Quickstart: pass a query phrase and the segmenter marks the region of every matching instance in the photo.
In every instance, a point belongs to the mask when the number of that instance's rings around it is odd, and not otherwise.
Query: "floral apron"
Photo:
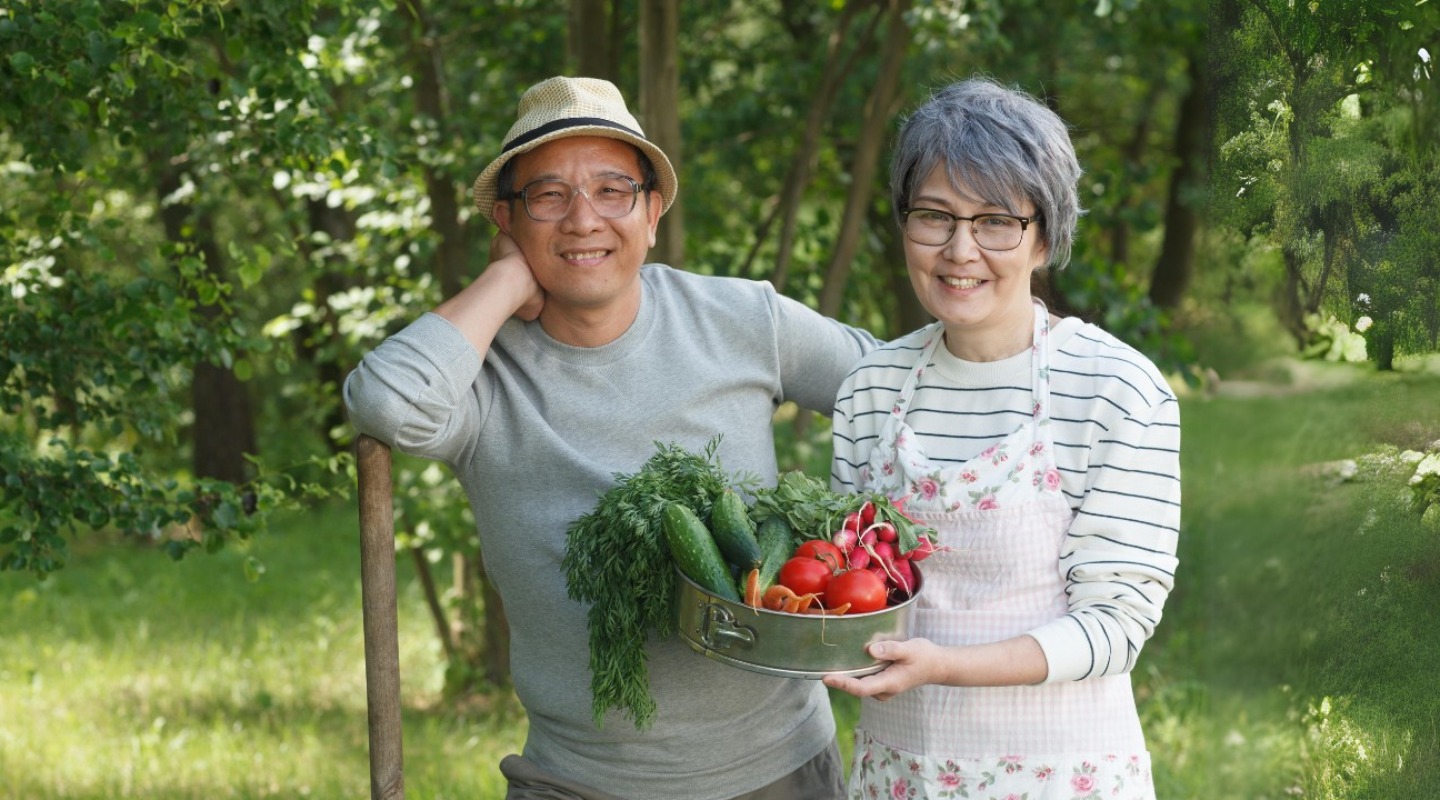
[[[944,334],[940,322],[933,325],[920,359],[904,385],[860,478],[864,488],[905,500],[906,513],[936,530],[941,548],[920,565],[925,585],[915,605],[911,634],[946,646],[986,643],[1012,638],[1067,613],[1065,583],[1057,562],[1073,513],[1062,493],[1053,455],[1049,414],[1048,311],[1037,302],[1031,355],[1034,419],[963,465],[931,464],[904,419],[917,384]],[[883,702],[864,700],[849,783],[850,798],[945,798],[1051,800],[1090,798],[1154,799],[1150,768],[1128,674],[1031,686],[974,688],[925,685]]]

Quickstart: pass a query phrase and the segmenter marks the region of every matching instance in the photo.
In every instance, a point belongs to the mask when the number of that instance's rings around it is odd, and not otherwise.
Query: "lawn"
[[[1405,504],[1407,472],[1397,453],[1440,440],[1440,375],[1416,371],[1383,375],[1334,366],[1316,389],[1185,398],[1183,410],[1185,514],[1178,585],[1156,637],[1142,656],[1135,679],[1162,800],[1440,797],[1440,700],[1432,689],[1440,656],[1440,532],[1426,531]],[[368,793],[364,679],[354,509],[340,506],[283,521],[248,545],[172,563],[151,545],[83,536],[71,564],[44,584],[22,575],[0,572],[0,800],[255,798],[362,798]],[[442,663],[418,587],[405,560],[400,561],[407,797],[479,800],[504,796],[495,764],[524,741],[525,721],[508,694],[487,695],[457,709],[438,702]],[[842,730],[853,724],[855,703],[836,698]],[[1331,465],[1355,459],[1356,475],[1342,480]]]
[[[0,799],[9,800],[264,798],[363,798],[369,791],[357,536],[352,509],[338,508],[290,520],[246,546],[172,562],[154,547],[122,541],[86,542],[66,569],[42,584],[22,575],[0,572]],[[496,762],[523,742],[525,721],[509,696],[481,698],[461,711],[436,707],[434,699],[441,682],[439,651],[417,584],[401,560],[401,648],[404,681],[406,779],[409,798],[491,798],[504,796]],[[252,557],[265,569],[257,580],[246,579]]]

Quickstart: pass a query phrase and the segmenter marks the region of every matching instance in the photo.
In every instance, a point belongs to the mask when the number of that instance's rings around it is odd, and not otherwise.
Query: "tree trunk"
[[[483,655],[480,667],[486,681],[492,685],[502,685],[508,682],[510,674],[510,653],[508,621],[500,595],[484,575],[483,565],[477,559],[476,570],[479,574],[479,580],[486,624],[483,633]]]
[[[611,16],[613,4],[610,0],[570,0],[569,17],[567,28],[567,42],[568,62],[574,67],[573,75],[603,79],[618,84],[618,61],[608,32],[611,28]]]
[[[883,245],[883,259],[880,269],[885,278],[885,286],[896,304],[896,312],[884,329],[871,331],[880,339],[893,339],[933,322],[933,318],[920,302],[910,281],[901,232],[892,214],[878,210],[872,205],[870,215],[870,225]]]
[[[349,288],[348,265],[338,250],[332,248],[325,260],[326,266],[310,284],[315,296],[315,305],[323,317],[321,321],[304,323],[294,332],[292,339],[298,358],[315,366],[317,377],[321,385],[334,387],[336,398],[340,398],[344,380],[353,366],[322,354],[344,352],[345,348],[339,347],[339,319],[329,303],[330,297]],[[322,199],[310,199],[305,202],[310,233],[322,233],[329,242],[351,241],[355,234],[354,214],[343,207],[332,207]],[[339,452],[343,446],[331,437],[330,432],[344,429],[348,422],[342,405],[337,400],[326,409],[319,434],[334,452]],[[297,244],[309,264],[315,253],[308,237],[299,237]]]
[[[1163,89],[1163,78],[1158,77],[1149,83],[1146,99],[1136,111],[1140,115],[1131,132],[1130,138],[1122,151],[1121,167],[1125,172],[1118,182],[1123,193],[1116,201],[1116,212],[1108,227],[1111,249],[1110,254],[1111,260],[1118,264],[1126,264],[1130,254],[1129,248],[1131,228],[1124,212],[1132,205],[1135,186],[1133,176],[1137,174],[1145,156],[1145,147],[1149,137],[1154,112]]]
[[[1181,104],[1174,145],[1177,164],[1170,181],[1162,247],[1152,277],[1149,295],[1155,306],[1173,309],[1179,305],[1192,279],[1196,237],[1201,223],[1201,206],[1207,171],[1204,167],[1209,138],[1206,68],[1201,56],[1192,54],[1188,66],[1190,86]]]
[[[1304,318],[1306,311],[1304,298],[1308,295],[1303,273],[1304,263],[1304,256],[1293,247],[1282,247],[1282,259],[1285,266],[1285,282],[1280,300],[1280,320],[1283,326],[1291,335],[1300,348],[1306,344],[1307,333],[1304,322]]]
[[[403,28],[409,58],[417,77],[414,86],[414,98],[418,115],[434,125],[436,147],[450,147],[448,110],[449,104],[444,82],[444,64],[438,36],[421,0],[398,0],[397,5],[404,23]],[[468,231],[461,223],[459,211],[460,184],[455,177],[428,163],[424,169],[427,193],[430,204],[431,227],[439,237],[434,268],[443,295],[450,298],[466,284],[466,268],[471,249]]]
[[[1394,371],[1395,343],[1395,331],[1391,324],[1382,322],[1376,324],[1371,328],[1367,337],[1367,355],[1376,365],[1378,371]]]
[[[678,44],[679,0],[642,0],[640,4],[639,23],[640,30],[639,63],[644,65],[639,77],[639,101],[642,122],[647,138],[665,152],[678,175],[683,173],[679,108]],[[657,241],[650,259],[678,268],[683,266],[684,222],[682,192],[662,219],[657,232]]]
[[[804,124],[801,137],[794,150],[779,202],[771,215],[763,224],[742,269],[746,275],[776,216],[781,220],[780,238],[770,279],[777,291],[784,291],[791,261],[799,208],[813,168],[818,142],[824,125],[830,114],[845,79],[852,71],[859,56],[870,49],[878,20],[883,16],[883,9],[879,10],[848,55],[842,61],[844,42],[853,19],[861,6],[869,5],[871,0],[857,0],[846,4],[835,29],[830,36],[820,87],[816,91]]]
[[[193,366],[191,402],[194,419],[191,427],[192,467],[195,476],[242,483],[250,477],[245,455],[257,451],[252,409],[247,386],[236,377],[231,367],[202,361]],[[178,248],[193,248],[203,261],[207,272],[223,277],[224,259],[215,235],[212,214],[183,200],[173,200],[182,185],[182,169],[166,155],[152,152],[150,160],[155,173],[162,225],[168,240]],[[220,306],[197,304],[197,313],[210,325],[222,312]]]
[[[910,34],[905,15],[910,0],[892,0],[889,4],[889,21],[879,74],[867,102],[850,172],[851,180],[839,234],[827,269],[819,303],[819,311],[826,316],[838,317],[843,303],[846,286],[863,231],[869,205],[873,197],[875,176],[898,98],[898,87]]]
[[[444,61],[438,34],[422,0],[397,0],[410,60],[417,74],[414,97],[418,115],[433,124],[439,146],[450,145],[449,99],[445,87]],[[431,211],[431,227],[439,236],[434,267],[443,296],[448,298],[459,292],[468,281],[467,266],[471,253],[471,242],[468,230],[461,222],[459,208],[460,182],[433,165],[426,165],[424,174]],[[474,603],[475,592],[491,592],[478,552],[455,552],[454,557],[460,561],[455,572],[456,626],[462,635],[478,626],[487,639],[493,636],[508,637],[508,632],[502,612],[488,604]],[[507,656],[496,673],[487,672],[487,678],[497,685],[506,682],[509,676]],[[473,569],[474,581],[464,578]],[[476,623],[477,607],[483,618]],[[482,651],[480,659],[488,659],[488,653]]]

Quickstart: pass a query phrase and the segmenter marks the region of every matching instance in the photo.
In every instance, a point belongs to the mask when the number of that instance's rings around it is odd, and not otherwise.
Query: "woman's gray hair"
[[[892,157],[890,187],[893,209],[898,222],[931,172],[943,163],[948,169],[951,185],[968,200],[1013,209],[1024,200],[1033,203],[1040,219],[1050,267],[1062,269],[1068,262],[1081,209],[1076,185],[1082,173],[1065,122],[1047,106],[1023,91],[1007,88],[988,78],[974,78],[955,82],[939,90],[904,120]]]

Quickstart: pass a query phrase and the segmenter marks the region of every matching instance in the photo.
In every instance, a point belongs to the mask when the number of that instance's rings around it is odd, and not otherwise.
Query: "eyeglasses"
[[[627,216],[634,208],[642,186],[634,180],[623,176],[610,176],[597,179],[584,187],[577,187],[565,181],[556,179],[540,179],[529,183],[504,199],[522,198],[529,217],[536,221],[557,221],[567,216],[577,195],[584,194],[599,217],[612,219]]]
[[[902,223],[906,236],[916,243],[929,246],[940,246],[950,242],[961,220],[970,222],[972,234],[980,247],[991,251],[1009,251],[1021,245],[1025,231],[1033,220],[1038,221],[1038,215],[1034,218],[1003,214],[983,214],[970,217],[957,216],[940,210],[924,208],[909,208],[902,211]]]

